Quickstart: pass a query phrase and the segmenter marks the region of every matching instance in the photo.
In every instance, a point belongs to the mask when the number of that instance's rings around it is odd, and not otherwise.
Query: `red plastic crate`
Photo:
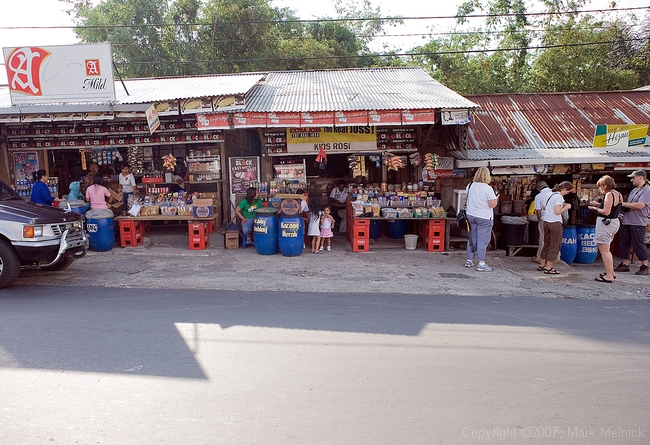
[[[208,228],[208,222],[195,222],[190,221],[188,224],[188,232],[190,237],[194,236],[201,237],[205,236],[209,233]]]
[[[135,233],[128,234],[120,233],[120,243],[121,247],[131,247],[140,245],[143,241],[143,234],[140,232],[133,232]]]
[[[207,232],[209,233],[213,233],[216,229],[216,219],[213,219],[207,222]]]
[[[138,220],[119,220],[120,233],[128,234],[138,232],[143,232],[143,222]]]
[[[209,245],[209,238],[207,232],[204,236],[197,236],[189,235],[189,250],[202,250],[206,249]]]
[[[428,251],[444,251],[444,235],[436,237],[430,236],[424,239],[424,245]]]
[[[367,238],[354,238],[350,244],[353,252],[368,252],[369,250],[369,237],[365,237]]]

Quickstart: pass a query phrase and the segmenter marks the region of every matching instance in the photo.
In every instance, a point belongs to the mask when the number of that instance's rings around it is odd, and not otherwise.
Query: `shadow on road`
[[[403,336],[418,336],[428,324],[511,326],[550,329],[600,342],[647,347],[650,330],[650,303],[643,301],[606,301],[528,298],[507,298],[483,296],[465,297],[438,295],[423,295],[296,293],[186,290],[133,289],[31,286],[5,288],[0,295],[0,367],[144,375],[194,379],[207,378],[192,351],[177,329],[178,324],[217,324],[224,330],[234,326],[246,326]]]

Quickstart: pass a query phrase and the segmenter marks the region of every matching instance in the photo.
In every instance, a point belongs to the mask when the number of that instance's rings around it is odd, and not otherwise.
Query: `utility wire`
[[[571,15],[590,13],[600,13],[620,11],[650,10],[650,6],[642,7],[619,8],[549,12],[539,12],[518,14],[514,13],[506,14],[474,14],[468,15],[413,17],[398,17],[342,18],[338,18],[273,20],[268,21],[222,22],[219,24],[226,25],[267,24],[286,24],[336,22],[352,22],[375,21],[435,20],[456,19],[462,18],[466,19],[481,18],[516,17],[527,17]],[[214,22],[192,22],[190,23],[130,24],[124,25],[120,24],[110,25],[96,25],[24,26],[18,26],[0,27],[0,30],[58,29],[101,29],[124,28],[144,28],[153,27],[158,28],[192,26],[212,26]]]

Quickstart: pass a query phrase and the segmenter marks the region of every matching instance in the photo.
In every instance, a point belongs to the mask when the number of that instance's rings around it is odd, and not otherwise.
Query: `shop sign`
[[[301,208],[300,201],[296,199],[292,198],[288,198],[282,200],[280,207],[280,211],[284,214],[290,216],[299,215]]]
[[[597,125],[595,132],[593,144],[593,148],[603,148],[612,149],[617,148],[622,149],[626,149],[634,147],[642,147],[645,145],[649,124],[643,125]]]
[[[16,180],[22,180],[24,179],[33,180],[33,173],[39,170],[38,160],[36,152],[17,152],[13,153],[14,167],[14,173]]]
[[[180,107],[182,115],[183,114],[212,112],[212,104],[210,98],[194,98],[192,99],[184,99],[180,101]]]
[[[436,179],[451,178],[455,177],[454,176],[454,171],[450,169],[446,169],[440,170],[441,169],[437,169],[433,171],[433,172]]]
[[[467,172],[467,170],[465,169],[454,169],[453,172],[453,178],[466,178]]]
[[[335,120],[334,122],[336,126],[360,126],[358,125],[367,126],[368,124],[368,112],[364,110],[360,111],[337,111],[335,114]]]
[[[212,100],[212,109],[215,111],[231,111],[240,110],[244,108],[245,104],[245,99],[244,95],[236,95],[232,96],[228,96],[214,97]]]
[[[369,123],[372,125],[402,125],[402,115],[401,111],[389,110],[373,110],[369,112]]]
[[[160,124],[160,120],[157,113],[154,104],[148,107],[145,113],[150,133],[152,133],[159,128]]]
[[[266,127],[266,123],[267,117],[266,113],[246,112],[238,112],[233,114],[233,124],[235,128],[249,128]]]
[[[286,128],[286,153],[291,154],[318,154],[321,148],[328,154],[333,153],[340,153],[377,151],[377,143],[376,128],[367,126],[351,126],[349,127],[333,127],[291,128]]]
[[[650,169],[650,163],[615,163],[614,166],[614,170],[629,170],[646,169]]]
[[[178,101],[171,101],[167,102],[156,103],[155,106],[156,113],[160,116],[178,115],[180,107]]]
[[[78,112],[80,113],[63,113],[53,114],[52,117],[52,121],[54,122],[67,121],[82,121],[83,119],[83,113]]]
[[[12,105],[82,102],[104,102],[115,101],[115,90],[113,77],[111,48],[109,44],[91,44],[87,45],[74,45],[31,47],[15,47],[3,48]]]
[[[470,110],[468,109],[441,109],[441,121],[442,125],[462,125],[470,123],[471,119]]]
[[[232,126],[230,124],[231,120],[230,114],[226,113],[212,113],[208,114],[196,114],[196,125],[199,130],[228,129]]]
[[[418,110],[402,110],[402,123],[407,125],[410,124],[435,124],[435,110],[431,109],[422,109]]]
[[[334,112],[329,111],[327,112],[305,112],[301,113],[301,125],[304,126],[334,126]]]
[[[267,120],[267,127],[300,127],[300,114],[296,112],[274,112],[272,113],[268,113]]]
[[[454,164],[454,158],[452,157],[438,157],[437,166],[436,164],[435,171],[436,169],[436,174],[438,174],[437,170],[453,170]]]
[[[256,183],[259,182],[259,157],[230,157],[229,162],[231,194],[240,193],[245,193],[252,183]]]

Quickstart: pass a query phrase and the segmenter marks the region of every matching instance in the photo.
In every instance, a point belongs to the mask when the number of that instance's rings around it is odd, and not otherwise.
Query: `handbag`
[[[462,227],[464,226],[467,230],[467,231],[471,230],[469,228],[469,223],[467,219],[466,210],[467,200],[469,195],[469,191],[471,188],[472,183],[471,182],[468,188],[464,206],[465,208],[458,211],[456,219],[457,219],[457,226]]]

